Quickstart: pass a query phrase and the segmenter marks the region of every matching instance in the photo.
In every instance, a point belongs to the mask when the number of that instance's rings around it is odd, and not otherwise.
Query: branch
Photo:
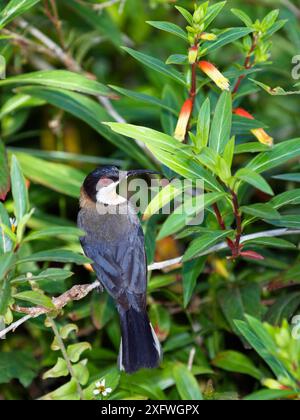
[[[289,0],[281,0],[281,3],[285,6],[293,13],[294,13],[297,18],[300,19],[300,9]]]
[[[53,298],[52,300],[58,312],[66,306],[70,301],[78,301],[84,298],[95,289],[102,287],[98,280],[93,283],[88,285],[77,285],[57,298]],[[29,320],[52,312],[54,311],[40,307],[26,308],[15,306],[14,311],[26,314],[26,316],[10,325],[10,326],[0,332],[0,339],[3,339],[10,332],[14,332],[16,329]],[[253,240],[264,237],[276,237],[292,235],[300,235],[300,230],[279,229],[242,236],[240,244]],[[183,256],[177,258],[153,264],[148,266],[148,271],[163,270],[172,267],[177,267],[183,263]],[[196,256],[195,258],[208,255],[217,252],[228,249],[229,247],[226,241],[215,246]]]
[[[71,288],[71,289],[60,296],[52,299],[52,301],[55,307],[57,312],[61,311],[69,302],[74,301],[78,301],[84,298],[91,292],[102,286],[98,280],[93,283],[86,285],[77,285]],[[12,324],[7,328],[1,331],[0,332],[0,339],[4,338],[6,334],[12,331],[14,332],[21,325],[31,319],[39,317],[39,316],[55,312],[55,311],[41,307],[34,307],[30,308],[15,306],[13,309],[17,312],[21,313],[26,314],[26,316]]]
[[[276,237],[300,234],[300,230],[279,229],[252,234],[246,235],[241,238],[240,243],[242,244],[248,241],[253,240],[260,238],[272,237]],[[162,270],[174,266],[178,266],[178,264],[182,264],[183,260],[183,256],[177,258],[153,264],[148,267],[148,271]],[[223,242],[218,244],[202,253],[198,254],[194,259],[199,257],[204,256],[217,252],[224,250],[229,249],[228,242]]]

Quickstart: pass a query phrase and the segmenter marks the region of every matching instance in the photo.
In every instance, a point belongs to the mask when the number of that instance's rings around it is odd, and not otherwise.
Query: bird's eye
[[[99,186],[104,187],[108,186],[115,182],[114,179],[106,177],[101,177],[103,178],[100,178],[99,182]]]

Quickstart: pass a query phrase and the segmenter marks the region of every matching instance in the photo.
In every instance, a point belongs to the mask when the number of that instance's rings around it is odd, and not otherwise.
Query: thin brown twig
[[[59,17],[56,1],[54,0],[44,0],[45,10],[46,15],[53,24],[56,30],[61,45],[64,50],[66,50],[65,42],[63,33],[62,28],[62,23]],[[52,13],[49,6],[48,1],[49,1],[50,4],[52,9]]]

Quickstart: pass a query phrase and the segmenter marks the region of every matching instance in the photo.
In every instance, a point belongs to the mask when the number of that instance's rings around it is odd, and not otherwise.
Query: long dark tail
[[[121,370],[124,370],[128,373],[133,373],[143,368],[157,368],[160,362],[162,355],[160,343],[150,323],[148,316],[146,312],[139,312],[132,308],[128,310],[120,313],[121,323],[121,329],[122,339],[119,358],[119,365]]]

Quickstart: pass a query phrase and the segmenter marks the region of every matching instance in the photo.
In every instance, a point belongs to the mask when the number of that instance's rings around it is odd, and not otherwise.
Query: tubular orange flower
[[[200,61],[199,64],[199,68],[210,78],[214,81],[217,86],[223,90],[225,90],[229,91],[230,85],[229,80],[223,76],[221,72],[211,63],[206,61]]]
[[[274,139],[262,128],[257,128],[259,129],[255,129],[251,130],[251,131],[256,138],[257,138],[259,142],[265,145],[272,147],[274,143]],[[238,115],[239,116],[253,120],[254,120],[254,117],[248,112],[244,109],[242,108],[238,108],[234,110],[234,114]]]
[[[183,142],[185,138],[188,127],[189,122],[193,108],[193,103],[192,99],[188,98],[185,102],[180,112],[180,113],[176,129],[174,135],[175,138],[180,141]]]

